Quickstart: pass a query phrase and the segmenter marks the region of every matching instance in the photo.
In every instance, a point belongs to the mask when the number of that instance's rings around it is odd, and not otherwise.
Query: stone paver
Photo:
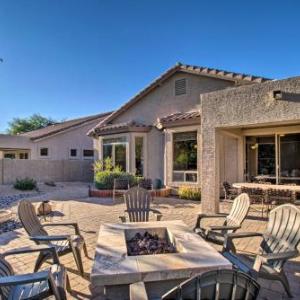
[[[79,193],[80,200],[75,198],[76,191],[67,195],[71,197],[58,197],[65,200],[57,200],[56,195],[48,195],[48,199],[53,201],[56,213],[51,221],[68,220],[78,221],[82,233],[87,243],[89,258],[84,258],[85,278],[79,277],[72,255],[70,254],[61,257],[61,261],[67,268],[71,282],[72,292],[69,299],[102,299],[96,296],[102,291],[91,287],[89,279],[90,273],[93,263],[98,232],[101,224],[105,222],[119,222],[118,217],[123,214],[124,206],[121,200],[113,204],[111,199],[85,198],[86,185]],[[196,219],[196,214],[201,211],[201,205],[197,202],[168,198],[154,199],[154,208],[159,209],[163,215],[163,220],[182,220],[192,229]],[[23,246],[32,245],[23,229],[17,230],[0,235],[1,252],[5,252],[6,250]],[[300,257],[286,264],[286,268],[291,286],[296,299],[300,299]],[[286,296],[280,283],[259,280],[263,287],[260,294],[262,299],[286,299]],[[21,255],[8,258],[17,273],[32,272],[35,256],[31,255]],[[263,232],[267,223],[251,213],[248,219],[246,219],[241,230],[244,231],[256,231]],[[259,239],[253,238],[240,240],[237,245],[238,249],[252,252],[256,251],[259,244]],[[230,208],[231,204],[225,203],[221,203],[221,212],[227,212]],[[55,228],[52,233],[62,233],[61,229]],[[220,246],[213,246],[220,251]],[[67,232],[73,232],[68,227]],[[47,195],[43,195],[44,200]]]

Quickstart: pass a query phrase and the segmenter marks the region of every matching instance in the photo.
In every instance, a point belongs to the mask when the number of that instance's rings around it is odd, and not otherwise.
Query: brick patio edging
[[[112,197],[113,195],[113,191],[111,190],[106,190],[90,189],[89,192],[89,196],[92,197],[96,197],[103,198]],[[170,196],[171,192],[171,189],[169,188],[162,188],[164,189],[152,190],[150,192],[152,197],[166,197]]]

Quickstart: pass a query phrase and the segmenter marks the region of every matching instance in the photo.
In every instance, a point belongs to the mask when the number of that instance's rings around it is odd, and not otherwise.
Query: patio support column
[[[202,131],[202,152],[201,179],[201,190],[202,198],[201,196],[202,210],[203,213],[218,213],[219,211],[220,184],[219,181],[219,164],[220,166],[219,157],[219,134],[214,127],[206,127]]]

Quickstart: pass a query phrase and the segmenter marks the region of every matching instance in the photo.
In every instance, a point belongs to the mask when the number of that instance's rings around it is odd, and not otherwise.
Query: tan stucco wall
[[[32,144],[29,138],[28,137],[20,136],[16,136],[10,135],[0,134],[0,149],[4,148],[5,149],[31,149],[32,145]]]
[[[87,132],[100,121],[95,121],[86,125],[71,129],[43,139],[33,142],[33,148],[31,158],[34,159],[41,159],[39,155],[39,149],[42,147],[49,147],[49,158],[42,158],[43,159],[50,159],[54,160],[69,159],[69,149],[73,148],[77,149],[78,155],[79,153],[78,159],[83,159],[83,155],[82,153],[83,149],[93,149],[93,141],[91,137],[87,136]]]
[[[34,179],[39,182],[50,181],[56,181],[60,182],[67,181],[83,181],[90,182],[93,180],[92,163],[91,161],[84,161],[80,160],[76,161],[72,160],[22,160],[0,159],[0,184],[9,184],[14,183],[17,178],[22,178],[29,177]]]
[[[276,100],[269,94],[274,90],[282,90],[286,92],[300,93],[300,77],[283,80],[273,81],[255,85],[229,89],[202,95],[202,102],[201,106],[202,114],[202,163],[201,167],[202,171],[201,183],[202,189],[202,208],[207,212],[216,212],[218,209],[219,193],[220,171],[220,156],[219,152],[220,146],[220,130],[231,128],[239,128],[260,127],[270,125],[277,126],[287,124],[300,124],[300,101]]]
[[[233,85],[232,82],[216,79],[204,77],[183,73],[177,73],[170,78],[159,87],[158,87],[130,108],[115,119],[114,119],[112,123],[118,123],[133,120],[149,125],[156,123],[158,118],[178,112],[184,112],[197,109],[199,106],[199,95],[203,93],[225,88]],[[164,158],[165,154],[170,160],[170,148],[165,153],[165,147],[164,143],[165,137],[163,132],[153,128],[147,135],[147,174],[144,175],[153,179],[159,178],[166,183],[164,176]],[[180,79],[181,78],[187,78],[187,94],[185,95],[175,96],[175,80]],[[95,142],[96,147],[99,145],[96,140]]]

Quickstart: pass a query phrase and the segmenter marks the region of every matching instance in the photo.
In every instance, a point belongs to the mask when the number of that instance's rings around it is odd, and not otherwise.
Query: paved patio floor
[[[81,198],[76,200],[76,191],[75,189],[68,199],[63,200],[59,200],[54,196],[50,197],[54,204],[55,215],[51,221],[68,220],[77,221],[88,246],[89,258],[84,258],[85,278],[80,277],[77,272],[73,258],[71,254],[61,257],[61,261],[67,268],[69,276],[71,280],[72,293],[69,299],[102,299],[101,294],[101,290],[90,287],[89,277],[93,260],[97,235],[101,223],[106,222],[118,222],[118,218],[124,210],[124,206],[121,200],[114,204],[111,199],[107,199],[91,198],[85,197],[86,188],[83,193],[77,193]],[[196,202],[181,200],[174,198],[160,198],[154,200],[154,207],[162,212],[164,220],[182,219],[191,229],[195,222],[196,214],[201,211],[201,205]],[[32,245],[23,229],[17,230],[0,235],[1,252],[5,252],[6,250],[23,246]],[[286,269],[295,299],[300,299],[300,257],[286,264]],[[286,296],[280,283],[260,280],[262,287],[260,295],[260,299],[286,299]],[[12,256],[9,259],[17,273],[32,272],[35,257],[32,255]],[[256,231],[261,232],[265,229],[266,222],[252,213],[251,212],[249,218],[243,223],[242,231]],[[259,239],[252,238],[240,240],[237,248],[241,251],[246,251],[255,252],[259,243]],[[231,203],[221,203],[221,211],[226,212],[230,209]],[[42,198],[34,198],[35,202]],[[43,200],[48,196],[42,196]],[[216,245],[217,250],[221,249]]]

